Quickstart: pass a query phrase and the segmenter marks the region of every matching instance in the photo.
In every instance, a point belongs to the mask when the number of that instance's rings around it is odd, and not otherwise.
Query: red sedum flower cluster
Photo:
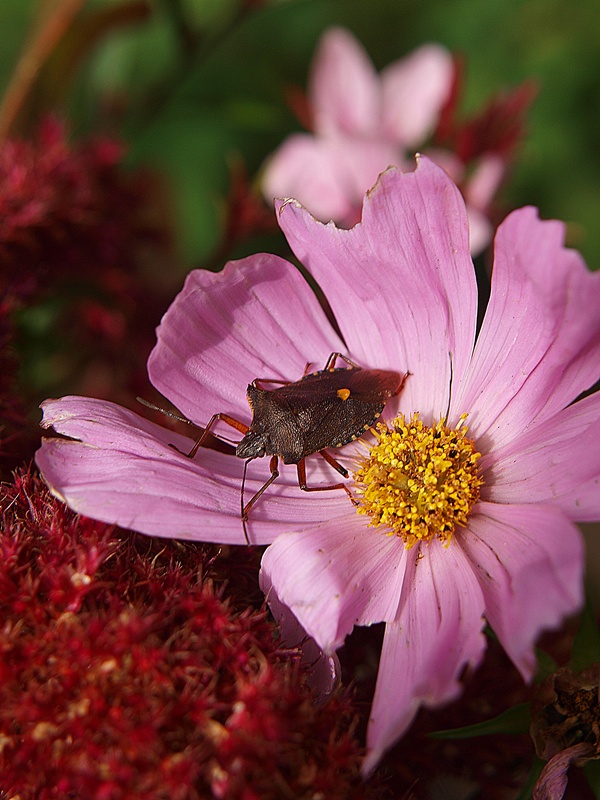
[[[373,791],[357,784],[359,751],[353,736],[349,700],[335,692],[325,705],[315,705],[297,654],[281,648],[263,609],[238,610],[219,576],[221,556],[201,547],[119,534],[119,529],[75,515],[53,497],[36,476],[23,470],[3,492],[0,543],[0,605],[2,624],[0,660],[0,797],[43,800],[73,798],[89,800],[190,800],[198,798],[363,798]]]
[[[124,147],[112,139],[101,138],[74,145],[68,142],[64,125],[49,117],[42,125],[36,141],[8,139],[0,147],[0,260],[4,290],[9,285],[11,293],[26,296],[58,277],[73,274],[80,279],[82,274],[97,275],[98,268],[117,267],[121,270],[131,265],[134,242],[140,231],[135,211],[140,206],[140,188],[133,179],[128,180],[121,167]]]
[[[149,245],[157,252],[165,252],[166,234],[154,218],[149,174],[127,172],[123,167],[124,145],[113,139],[99,137],[76,142],[69,141],[66,123],[47,117],[33,139],[7,139],[0,143],[0,438],[0,468],[4,477],[23,459],[31,456],[38,437],[37,422],[27,418],[25,409],[37,406],[44,394],[77,387],[125,402],[146,389],[145,371],[140,367],[154,342],[154,326],[165,302],[142,272],[141,265],[147,266]]]

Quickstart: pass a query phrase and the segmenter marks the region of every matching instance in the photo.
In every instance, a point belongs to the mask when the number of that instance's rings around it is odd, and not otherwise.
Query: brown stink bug
[[[307,485],[305,459],[310,455],[319,454],[344,478],[348,478],[348,471],[332,457],[328,449],[341,447],[363,435],[381,414],[388,399],[401,391],[408,374],[376,369],[364,369],[340,353],[334,352],[329,357],[324,369],[308,374],[294,382],[256,378],[247,388],[247,396],[253,415],[250,427],[225,413],[214,414],[186,456],[192,459],[206,442],[213,427],[219,420],[241,432],[244,436],[236,446],[235,455],[245,460],[241,491],[241,515],[246,541],[249,542],[246,525],[249,512],[261,495],[279,476],[278,463],[280,458],[284,464],[296,464],[300,489],[304,491],[320,491],[346,488],[344,483],[312,487]],[[244,504],[244,488],[248,463],[252,460],[270,455],[270,476],[249,501]],[[345,361],[348,366],[339,368],[335,366],[338,359]],[[267,389],[263,384],[280,384],[277,388]]]

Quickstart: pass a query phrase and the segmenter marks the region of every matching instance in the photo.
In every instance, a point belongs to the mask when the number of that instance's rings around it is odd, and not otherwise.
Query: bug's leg
[[[244,463],[243,473],[240,494],[240,498],[241,510],[240,514],[242,522],[243,530],[245,539],[247,544],[250,545],[247,527],[247,519],[244,512],[244,494],[247,470],[248,463],[253,459],[247,459]]]
[[[335,368],[335,364],[338,359],[342,359],[344,361],[353,368],[357,368],[360,369],[360,366],[351,360],[351,359],[339,352],[331,353],[328,359],[324,368],[325,371],[333,370]]]
[[[248,426],[232,417],[223,413],[216,413],[211,418],[200,436],[196,441],[189,452],[190,453],[183,453],[190,459],[194,457],[199,449],[207,438],[211,429],[218,420],[222,421],[244,434],[246,434],[248,430]]]
[[[257,388],[261,388],[258,384],[267,384],[288,385],[292,383],[292,381],[275,379],[269,379],[257,378],[252,381],[252,385]]]
[[[300,488],[304,491],[324,491],[338,489],[344,489],[352,500],[352,496],[345,483],[340,483],[333,485],[309,487],[306,482],[306,472],[305,459],[303,459],[297,464],[298,480]]]
[[[213,415],[207,426],[203,428],[182,415],[156,405],[139,396],[135,399],[146,407],[159,412],[171,418],[195,428],[199,428],[202,432],[189,453],[184,452],[171,443],[169,446],[186,457],[193,458],[199,448],[205,442],[209,435],[211,428],[218,419],[222,420],[239,431],[244,435],[248,430],[248,426],[225,414],[221,413]],[[212,434],[213,438],[222,441],[219,437]]]
[[[347,478],[348,476],[348,472],[328,451],[324,450],[317,451],[328,464],[332,467],[344,477]]]
[[[255,386],[260,383],[277,383],[281,386],[288,386],[292,383],[295,383],[295,381],[279,381],[274,378],[256,378],[252,381],[252,385]],[[307,361],[304,367],[304,372],[301,374],[304,379],[309,373],[312,363],[311,361]],[[331,361],[331,357],[335,355],[339,355],[339,353],[332,353],[327,360],[327,364]],[[260,385],[258,388],[260,389]]]
[[[254,459],[249,459],[245,462],[244,475],[242,487],[241,501],[242,505],[242,519],[245,529],[245,522],[247,521],[249,512],[256,502],[268,487],[276,480],[279,475],[278,464],[278,455],[273,455],[270,460],[269,468],[271,473],[269,478],[267,480],[255,494],[248,503],[244,505],[243,492],[245,480],[245,472],[247,464]]]
[[[327,450],[317,451],[325,460],[329,464],[341,474],[345,477],[348,477],[348,471],[335,459],[331,455]],[[303,490],[316,490],[321,488],[328,489],[343,488],[353,504],[353,505],[358,506],[358,502],[351,492],[346,483],[325,487],[315,487],[312,489],[308,487]],[[305,476],[305,469],[304,471],[304,478]]]

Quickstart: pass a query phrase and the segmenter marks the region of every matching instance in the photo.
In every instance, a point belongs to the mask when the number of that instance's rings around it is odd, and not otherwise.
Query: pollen
[[[478,466],[480,455],[476,450],[474,441],[467,437],[467,428],[464,424],[467,415],[462,416],[456,428],[448,428],[443,417],[434,427],[426,426],[415,413],[409,421],[400,415],[391,424],[379,423],[372,431],[377,440],[354,474],[357,512],[371,516],[370,526],[387,528],[388,535],[395,535],[403,539],[407,550],[419,542],[436,538],[449,545],[456,528],[465,526],[471,509],[479,498],[482,480]]]
[[[347,388],[342,388],[337,391],[337,396],[343,401],[347,400],[349,397],[351,393],[349,389]]]

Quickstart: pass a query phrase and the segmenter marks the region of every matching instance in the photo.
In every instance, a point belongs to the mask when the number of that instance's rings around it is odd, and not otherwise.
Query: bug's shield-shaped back
[[[264,390],[254,386],[249,387],[249,397],[254,413],[251,429],[263,433],[267,441],[266,453],[277,453],[285,463],[297,463],[307,456],[327,448],[339,447],[357,438],[365,432],[380,414],[387,400],[400,390],[404,377],[394,372],[350,368],[344,369],[325,370],[308,375],[299,381],[273,390]]]

